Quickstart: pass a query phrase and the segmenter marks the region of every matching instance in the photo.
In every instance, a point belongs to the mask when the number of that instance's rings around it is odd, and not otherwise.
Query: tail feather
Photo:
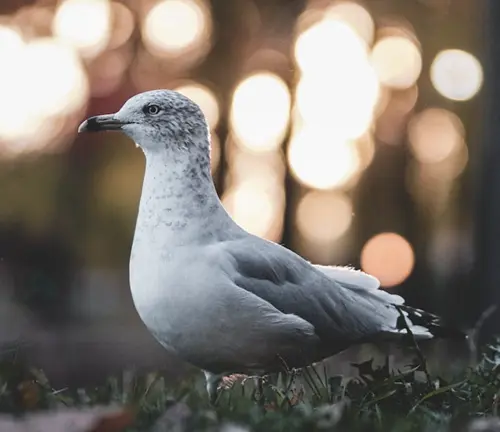
[[[422,310],[405,305],[402,297],[387,291],[380,289],[380,283],[376,278],[361,271],[348,267],[315,265],[315,267],[339,284],[345,289],[356,292],[363,298],[372,300],[372,305],[376,305],[381,308],[388,308],[392,311],[384,317],[388,320],[382,331],[385,337],[398,338],[407,333],[407,329],[398,325],[400,316],[400,312],[404,315],[406,324],[416,339],[448,338],[461,339],[467,338],[467,334],[460,330],[452,327],[445,324],[440,317]],[[392,309],[393,306],[396,310]]]
[[[467,334],[463,331],[457,328],[447,325],[440,317],[420,309],[411,307],[403,304],[396,307],[404,314],[411,332],[415,328],[419,329],[423,328],[434,337],[440,338],[463,339],[467,339]]]

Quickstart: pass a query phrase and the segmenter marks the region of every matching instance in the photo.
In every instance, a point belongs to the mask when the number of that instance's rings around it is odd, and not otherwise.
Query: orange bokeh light
[[[406,280],[413,270],[415,259],[413,250],[409,242],[399,234],[388,232],[377,235],[371,238],[364,246],[361,255],[361,266],[364,271],[378,278],[382,287],[391,287],[399,284]]]

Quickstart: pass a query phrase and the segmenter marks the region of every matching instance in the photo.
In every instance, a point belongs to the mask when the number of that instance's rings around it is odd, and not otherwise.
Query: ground
[[[418,356],[419,360],[403,373],[390,374],[388,364],[376,369],[370,361],[357,365],[360,374],[358,378],[347,381],[339,376],[329,376],[319,368],[303,370],[298,376],[282,375],[269,377],[264,381],[262,396],[256,391],[253,380],[241,380],[239,376],[226,380],[216,408],[208,404],[202,377],[198,374],[174,387],[168,386],[160,373],[140,375],[125,371],[120,377],[110,378],[106,384],[97,388],[79,389],[53,389],[41,371],[30,367],[9,356],[0,364],[0,411],[4,413],[0,419],[0,429],[5,430],[1,421],[19,425],[37,413],[36,421],[61,420],[65,412],[68,417],[79,415],[88,422],[82,421],[82,431],[108,432],[115,431],[157,431],[166,430],[189,431],[214,430],[297,431],[331,430],[348,431],[397,431],[500,430],[500,420],[496,419],[500,389],[500,367],[496,359],[500,350],[494,345],[487,348],[479,364],[446,381],[428,375],[425,358]],[[477,418],[499,423],[487,430],[478,424],[471,426],[471,421]],[[57,428],[54,423],[50,430],[57,432]]]

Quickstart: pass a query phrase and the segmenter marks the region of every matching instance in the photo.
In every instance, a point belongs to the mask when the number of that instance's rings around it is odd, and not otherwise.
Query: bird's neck
[[[143,235],[154,239],[163,244],[167,243],[171,246],[178,246],[206,241],[218,227],[217,224],[232,223],[225,211],[217,195],[211,176],[209,155],[198,151],[190,153],[187,149],[184,154],[179,153],[179,149],[166,149],[159,153],[146,153],[146,168],[136,228],[136,239],[138,242]]]

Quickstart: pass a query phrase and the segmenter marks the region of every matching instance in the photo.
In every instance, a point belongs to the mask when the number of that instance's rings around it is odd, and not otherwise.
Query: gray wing
[[[317,334],[326,346],[331,346],[332,353],[340,351],[353,344],[374,339],[377,335],[401,334],[397,327],[397,321],[400,315],[395,305],[403,303],[402,298],[378,289],[378,280],[363,273],[337,267],[314,266],[293,252],[281,246],[254,236],[246,236],[242,238],[225,242],[221,245],[224,256],[233,268],[228,272],[237,286],[263,299],[285,314],[294,314],[313,325]],[[409,324],[415,335],[425,338],[433,337],[426,328]]]

